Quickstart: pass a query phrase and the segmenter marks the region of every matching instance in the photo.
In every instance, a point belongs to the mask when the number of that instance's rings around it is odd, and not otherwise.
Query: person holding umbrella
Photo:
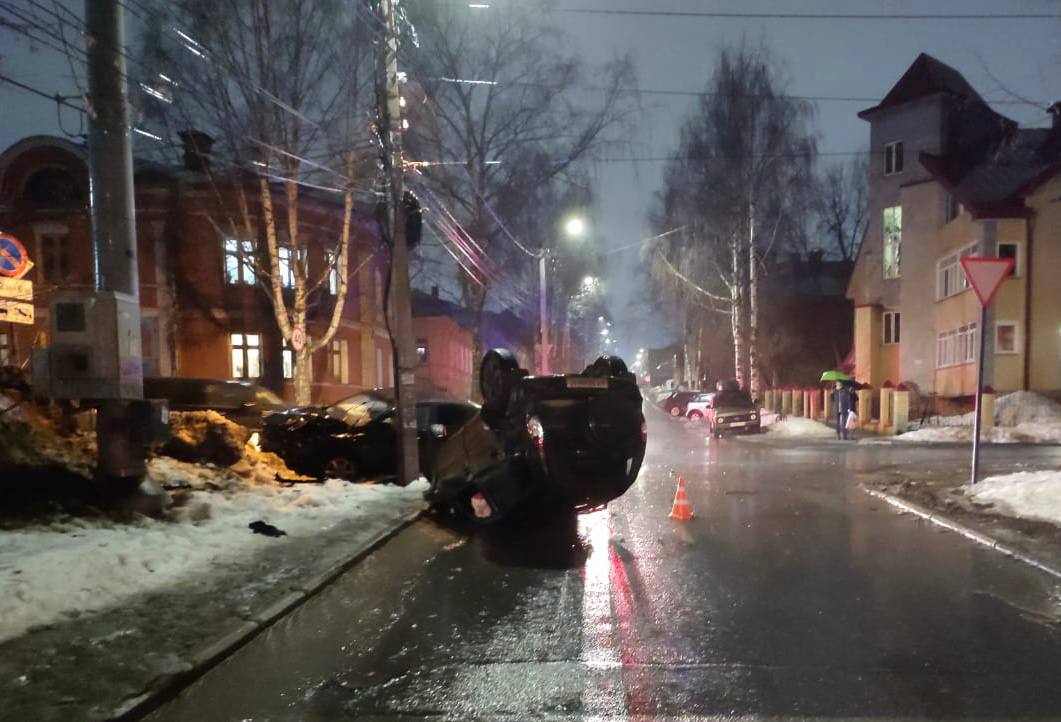
[[[857,398],[849,376],[839,371],[828,371],[822,374],[821,382],[834,382],[835,416],[837,440],[849,440],[848,418],[855,410],[857,403]]]

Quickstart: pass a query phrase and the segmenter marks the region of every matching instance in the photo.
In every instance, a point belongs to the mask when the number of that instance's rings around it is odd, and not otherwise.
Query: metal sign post
[[[1010,276],[1014,266],[1014,259],[974,257],[961,258],[961,263],[967,279],[980,301],[981,307],[979,330],[978,368],[974,417],[973,452],[971,478],[971,484],[977,483],[979,472],[979,463],[982,423],[982,409],[984,378],[984,360],[987,330],[987,310],[998,290],[1006,278]]]

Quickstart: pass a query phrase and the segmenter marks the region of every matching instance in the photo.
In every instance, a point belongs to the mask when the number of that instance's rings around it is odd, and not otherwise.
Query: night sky
[[[737,0],[561,0],[557,7],[571,8],[762,13],[1059,14],[1056,20],[960,20],[736,19],[560,13],[559,20],[591,63],[600,63],[616,53],[633,53],[642,89],[692,91],[703,89],[721,46],[745,38],[768,45],[788,75],[788,89],[793,95],[881,98],[920,52],[927,52],[958,69],[987,100],[1014,101],[1016,96],[1041,103],[1043,107],[1006,103],[994,107],[1024,125],[1047,125],[1045,106],[1061,97],[1061,0],[941,0],[913,2]],[[596,242],[609,249],[633,243],[649,233],[645,215],[658,185],[662,162],[651,161],[596,163],[593,170],[599,202],[592,219]],[[640,289],[629,280],[640,256],[636,250],[612,255],[609,296],[623,353],[667,341],[666,324],[637,310]],[[66,59],[55,51],[40,47],[31,49],[26,39],[0,28],[0,73],[49,93],[75,93]],[[643,94],[644,111],[628,139],[631,157],[656,158],[673,153],[677,128],[696,100],[693,96]],[[845,160],[848,154],[867,149],[868,125],[856,117],[857,111],[875,104],[871,101],[818,101],[817,128],[824,162]],[[54,103],[0,83],[0,149],[31,133],[60,133]],[[62,113],[62,124],[69,133],[79,131],[78,113],[68,110]],[[82,4],[68,1],[64,3],[81,16]],[[504,11],[501,6],[479,13]]]

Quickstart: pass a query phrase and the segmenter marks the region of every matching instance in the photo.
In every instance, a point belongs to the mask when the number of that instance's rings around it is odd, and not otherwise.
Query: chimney
[[[192,171],[203,172],[208,172],[210,168],[211,150],[215,140],[205,133],[194,130],[188,130],[178,133],[183,145],[183,159],[185,168]]]
[[[1048,111],[1052,118],[1052,127],[1056,130],[1061,129],[1061,101],[1057,101],[1048,108]]]
[[[431,294],[432,298],[437,299],[439,298],[439,288],[436,284],[431,287]]]

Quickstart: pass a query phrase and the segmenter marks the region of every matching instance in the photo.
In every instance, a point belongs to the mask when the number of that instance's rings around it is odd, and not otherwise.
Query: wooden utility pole
[[[404,485],[420,477],[417,437],[415,382],[416,357],[412,323],[411,300],[404,208],[404,191],[400,81],[397,65],[398,36],[395,11],[398,0],[379,0],[384,39],[377,44],[377,71],[380,136],[383,140],[389,187],[388,219],[391,253],[389,308],[393,347],[395,352],[395,384],[398,426],[398,482]]]

